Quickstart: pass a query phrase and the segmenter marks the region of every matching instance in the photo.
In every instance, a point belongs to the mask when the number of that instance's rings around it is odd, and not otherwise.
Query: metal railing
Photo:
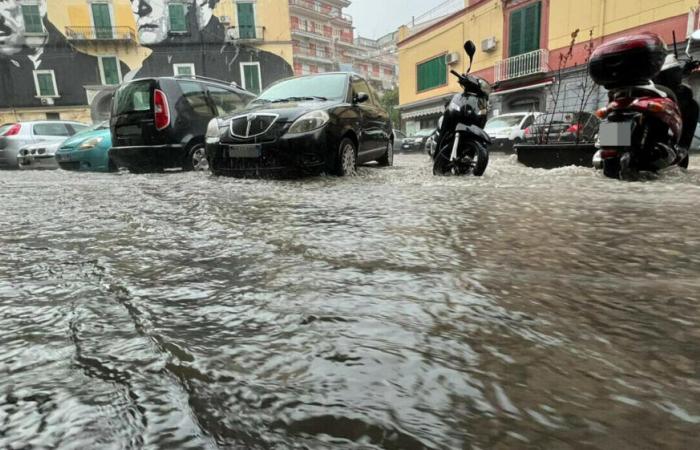
[[[549,51],[545,49],[540,49],[535,51],[515,56],[504,60],[498,61],[495,65],[495,82],[505,81],[535,74],[548,72]]]
[[[265,27],[259,26],[233,26],[227,29],[227,38],[230,42],[230,40],[264,40],[264,35]]]
[[[136,41],[136,33],[131,27],[95,27],[81,26],[79,27],[66,27],[66,39],[74,41]]]
[[[318,1],[308,0],[289,0],[289,4],[292,6],[296,6],[323,15],[350,23],[353,21],[352,16],[345,14],[338,8]]]
[[[315,36],[322,38],[322,39],[330,41],[332,38],[332,34],[328,34],[316,29],[309,27],[305,27],[300,24],[296,25],[292,25],[292,32],[296,32],[309,34]]]
[[[331,52],[327,51],[322,48],[318,48],[314,49],[306,47],[300,46],[293,47],[295,57],[296,56],[303,56],[320,59],[327,60],[331,60],[332,58]]]

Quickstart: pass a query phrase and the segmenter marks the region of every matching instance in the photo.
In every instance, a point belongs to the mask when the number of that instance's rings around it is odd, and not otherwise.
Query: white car
[[[29,169],[58,169],[59,167],[54,155],[64,141],[46,141],[38,143],[27,145],[19,149],[17,157],[17,161],[20,169],[24,170]]]
[[[511,150],[515,144],[523,142],[525,137],[525,130],[534,123],[535,119],[543,114],[538,112],[532,112],[528,113],[512,113],[500,115],[489,119],[485,127],[485,130],[492,140],[493,144],[490,150]]]
[[[77,122],[67,121],[34,121],[28,122],[7,123],[0,126],[0,169],[19,169],[18,156],[20,149],[27,145],[48,141],[53,142],[61,142],[73,135],[88,128],[89,125]]]

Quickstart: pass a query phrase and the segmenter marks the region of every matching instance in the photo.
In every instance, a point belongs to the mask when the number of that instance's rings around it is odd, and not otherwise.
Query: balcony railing
[[[66,27],[66,36],[68,40],[77,41],[136,41],[136,33],[131,27],[88,27],[82,26],[80,27]]]
[[[545,49],[540,49],[535,51],[515,56],[504,60],[498,61],[495,65],[495,82],[510,80],[535,74],[548,72],[549,51]]]
[[[308,11],[312,11],[318,14],[335,19],[343,21],[348,23],[352,23],[352,16],[342,13],[341,9],[318,1],[308,0],[289,0],[290,6],[296,6]]]
[[[260,27],[252,26],[234,26],[228,28],[226,35],[228,41],[260,41],[264,40],[264,35],[265,27],[259,26]]]
[[[330,41],[332,38],[332,36],[317,29],[309,27],[305,27],[299,24],[292,24],[292,32],[300,33],[304,33],[310,36],[322,39],[323,40]]]
[[[292,49],[294,49],[294,55],[296,56],[307,57],[317,59],[331,61],[332,57],[331,53],[321,48],[312,49],[307,47],[296,46]]]

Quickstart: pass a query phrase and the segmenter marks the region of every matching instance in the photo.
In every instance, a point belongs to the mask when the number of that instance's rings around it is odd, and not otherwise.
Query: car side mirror
[[[369,96],[368,94],[363,92],[359,92],[355,97],[354,99],[354,103],[358,104],[363,103],[369,100]]]

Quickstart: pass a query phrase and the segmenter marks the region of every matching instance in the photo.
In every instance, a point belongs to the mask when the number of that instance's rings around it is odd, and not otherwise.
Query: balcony
[[[66,27],[66,38],[71,41],[81,42],[79,41],[88,42],[102,41],[111,42],[136,42],[136,33],[132,28],[128,27]]]
[[[500,82],[548,72],[549,51],[545,49],[540,49],[535,51],[519,55],[503,60],[497,62],[494,67],[495,71],[495,82]]]
[[[332,54],[324,49],[320,48],[315,49],[306,47],[296,46],[293,49],[295,58],[309,60],[322,63],[329,64],[333,64],[333,59]]]
[[[326,20],[340,14],[339,8],[317,1],[311,0],[289,0],[290,10],[291,12],[295,12],[305,16],[320,20]]]
[[[265,27],[247,26],[232,26],[227,29],[226,34],[226,38],[227,42],[244,41],[249,42],[264,41],[264,35]]]
[[[333,37],[328,35],[324,34],[319,30],[314,29],[309,27],[305,28],[303,25],[297,24],[292,24],[292,34],[323,41],[329,43]]]

